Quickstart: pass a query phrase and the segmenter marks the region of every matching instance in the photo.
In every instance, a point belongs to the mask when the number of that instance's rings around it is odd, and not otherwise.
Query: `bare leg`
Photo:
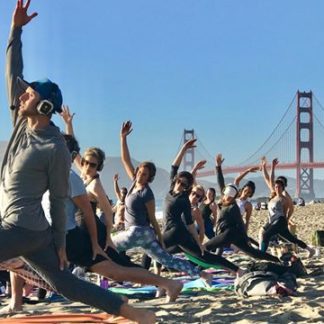
[[[23,287],[25,282],[24,279],[23,279],[13,272],[10,272],[11,290],[11,299],[8,305],[2,308],[0,312],[0,315],[11,314],[13,314],[22,310],[22,305]]]
[[[167,296],[167,301],[175,301],[181,291],[183,285],[181,282],[161,277],[141,268],[124,267],[117,264],[109,260],[103,261],[92,266],[90,270],[103,276],[108,277],[116,281],[121,281],[126,280],[138,283],[145,284],[154,285],[162,288],[166,290]]]

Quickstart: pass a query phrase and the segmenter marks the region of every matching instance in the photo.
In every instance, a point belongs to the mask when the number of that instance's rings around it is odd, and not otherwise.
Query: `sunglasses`
[[[82,157],[81,162],[82,167],[83,165],[90,166],[92,168],[97,168],[98,164],[93,162],[91,162],[83,158]]]
[[[195,191],[192,191],[191,194],[195,197],[199,199],[199,201],[201,201],[203,197],[204,196],[199,194]]]

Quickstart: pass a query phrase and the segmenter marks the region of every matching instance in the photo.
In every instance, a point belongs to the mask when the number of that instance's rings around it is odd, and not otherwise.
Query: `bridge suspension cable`
[[[252,160],[257,154],[261,152],[261,151],[264,147],[270,140],[275,133],[279,128],[279,127],[288,113],[296,99],[296,95],[294,95],[294,96],[285,112],[280,120],[276,126],[271,133],[263,143],[264,144],[260,145],[258,149],[251,155],[246,159],[240,163],[238,164],[240,165],[244,165],[249,164],[248,162]],[[288,129],[290,126],[289,124]],[[265,155],[264,153],[263,155]],[[259,156],[258,157],[259,159]]]

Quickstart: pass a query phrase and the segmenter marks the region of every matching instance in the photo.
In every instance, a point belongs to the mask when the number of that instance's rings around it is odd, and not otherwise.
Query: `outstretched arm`
[[[96,217],[93,212],[91,206],[89,199],[86,193],[85,194],[74,197],[73,196],[73,201],[76,206],[81,210],[84,217],[84,220],[90,237],[93,255],[93,260],[95,259],[97,255],[101,255],[108,259],[108,258],[105,252],[103,251],[98,242],[98,238],[97,227],[96,223],[95,218]]]
[[[223,174],[222,169],[221,167],[224,160],[221,153],[220,153],[216,155],[215,159],[216,165],[216,170],[217,180],[219,187],[221,196],[222,194],[223,196],[223,191],[225,187],[225,182]]]
[[[27,0],[25,6],[23,0],[18,0],[13,14],[11,27],[8,44],[6,52],[6,78],[7,92],[9,104],[13,125],[15,126],[17,121],[19,105],[19,98],[23,91],[18,88],[17,79],[18,77],[23,78],[23,67],[22,46],[21,37],[22,31],[22,27],[30,22],[33,18],[37,16],[37,13],[35,12],[28,16],[27,12],[31,0]]]
[[[91,194],[95,196],[97,202],[98,202],[99,206],[103,213],[105,218],[106,228],[106,243],[105,247],[105,251],[109,245],[110,246],[115,249],[116,249],[111,239],[111,234],[113,227],[113,213],[111,205],[108,198],[107,197],[105,191],[99,178],[97,178],[92,184],[93,187],[89,186],[88,188],[90,189]]]
[[[176,156],[172,164],[174,166],[179,167],[181,163],[185,153],[187,150],[192,149],[196,147],[195,142],[196,144],[196,139],[193,139],[189,140],[185,143],[183,145]]]
[[[121,157],[124,168],[127,174],[131,180],[134,180],[135,174],[135,170],[133,165],[132,164],[130,155],[127,142],[127,137],[132,131],[132,123],[131,121],[127,121],[122,124],[121,132],[120,130],[121,151]]]
[[[234,183],[237,186],[239,186],[241,180],[249,173],[253,173],[257,171],[259,171],[260,167],[258,166],[254,167],[251,167],[245,170],[235,178]]]

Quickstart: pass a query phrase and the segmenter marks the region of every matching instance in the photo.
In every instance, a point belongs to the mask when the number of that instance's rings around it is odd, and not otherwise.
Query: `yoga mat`
[[[221,269],[222,267],[218,265],[210,264],[207,263],[202,261],[191,255],[185,252],[186,253],[184,253],[187,258],[192,262],[204,268],[210,268],[217,269]]]
[[[71,314],[65,313],[67,314],[48,314],[33,316],[17,316],[13,318],[6,318],[0,319],[0,323],[8,323],[12,324],[13,323],[45,323],[49,324],[68,323],[130,323],[130,321],[120,316],[116,317],[112,315],[104,313],[94,314]]]

